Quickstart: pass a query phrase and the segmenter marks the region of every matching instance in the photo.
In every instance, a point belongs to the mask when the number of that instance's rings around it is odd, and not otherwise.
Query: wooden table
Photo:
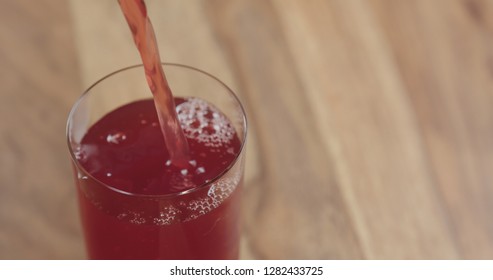
[[[163,60],[196,66],[217,76],[233,88],[246,106],[250,123],[244,202],[244,232],[241,255],[245,258],[310,259],[460,259],[493,258],[493,43],[493,1],[483,1],[305,0],[265,0],[149,1],[148,6],[159,40]],[[83,89],[102,76],[121,67],[139,63],[139,58],[116,1],[19,0],[0,3],[0,259],[68,259],[85,257],[65,136],[65,124],[68,111]]]

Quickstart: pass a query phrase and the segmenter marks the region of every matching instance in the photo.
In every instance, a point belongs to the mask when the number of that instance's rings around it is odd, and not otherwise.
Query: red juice
[[[89,258],[94,259],[234,259],[238,257],[239,229],[239,196],[242,172],[232,167],[241,150],[241,142],[234,128],[226,116],[212,105],[198,98],[175,98],[177,115],[189,147],[189,158],[187,164],[179,167],[171,163],[171,159],[160,130],[158,116],[152,99],[137,101],[123,106],[107,114],[89,128],[75,152],[75,157],[84,172],[79,172],[77,180],[82,221]]]

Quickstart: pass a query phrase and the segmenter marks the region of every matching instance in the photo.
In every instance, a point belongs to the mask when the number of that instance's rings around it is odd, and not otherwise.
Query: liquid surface
[[[185,165],[179,167],[171,163],[171,158],[165,145],[159,126],[158,118],[152,100],[143,100],[128,104],[108,114],[92,126],[81,141],[80,147],[76,152],[77,159],[88,172],[103,183],[128,193],[156,195],[174,193],[197,187],[212,180],[223,172],[234,160],[240,149],[240,141],[234,128],[226,117],[217,109],[203,100],[196,98],[183,99],[178,97],[175,101],[179,120],[189,144],[189,158]]]

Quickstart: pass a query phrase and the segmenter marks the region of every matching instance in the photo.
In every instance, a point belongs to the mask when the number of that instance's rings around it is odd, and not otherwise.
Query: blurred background
[[[163,61],[191,65],[217,76],[237,92],[246,107],[250,124],[243,208],[242,258],[262,259],[470,259],[493,258],[493,65],[493,1],[455,0],[371,0],[210,0],[206,1],[146,0],[158,39]],[[0,259],[76,259],[85,257],[77,210],[75,191],[65,137],[65,124],[69,110],[84,89],[109,72],[141,62],[116,1],[48,0],[0,0]]]

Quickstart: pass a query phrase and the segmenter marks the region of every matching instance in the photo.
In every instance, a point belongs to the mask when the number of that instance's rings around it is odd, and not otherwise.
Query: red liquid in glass
[[[240,152],[241,142],[229,120],[217,109],[203,100],[195,98],[175,98],[179,120],[189,146],[189,159],[185,166],[178,167],[170,163],[170,156],[164,142],[154,104],[151,99],[130,103],[111,112],[99,120],[88,130],[76,152],[77,160],[89,174],[79,174],[78,186],[82,220],[89,257],[93,259],[234,259],[238,257],[239,230],[238,226],[239,192],[242,173],[232,171],[224,175]],[[213,187],[198,187],[207,182],[213,183]],[[176,193],[191,189],[190,193],[180,195]],[[220,175],[221,179],[213,180]]]

